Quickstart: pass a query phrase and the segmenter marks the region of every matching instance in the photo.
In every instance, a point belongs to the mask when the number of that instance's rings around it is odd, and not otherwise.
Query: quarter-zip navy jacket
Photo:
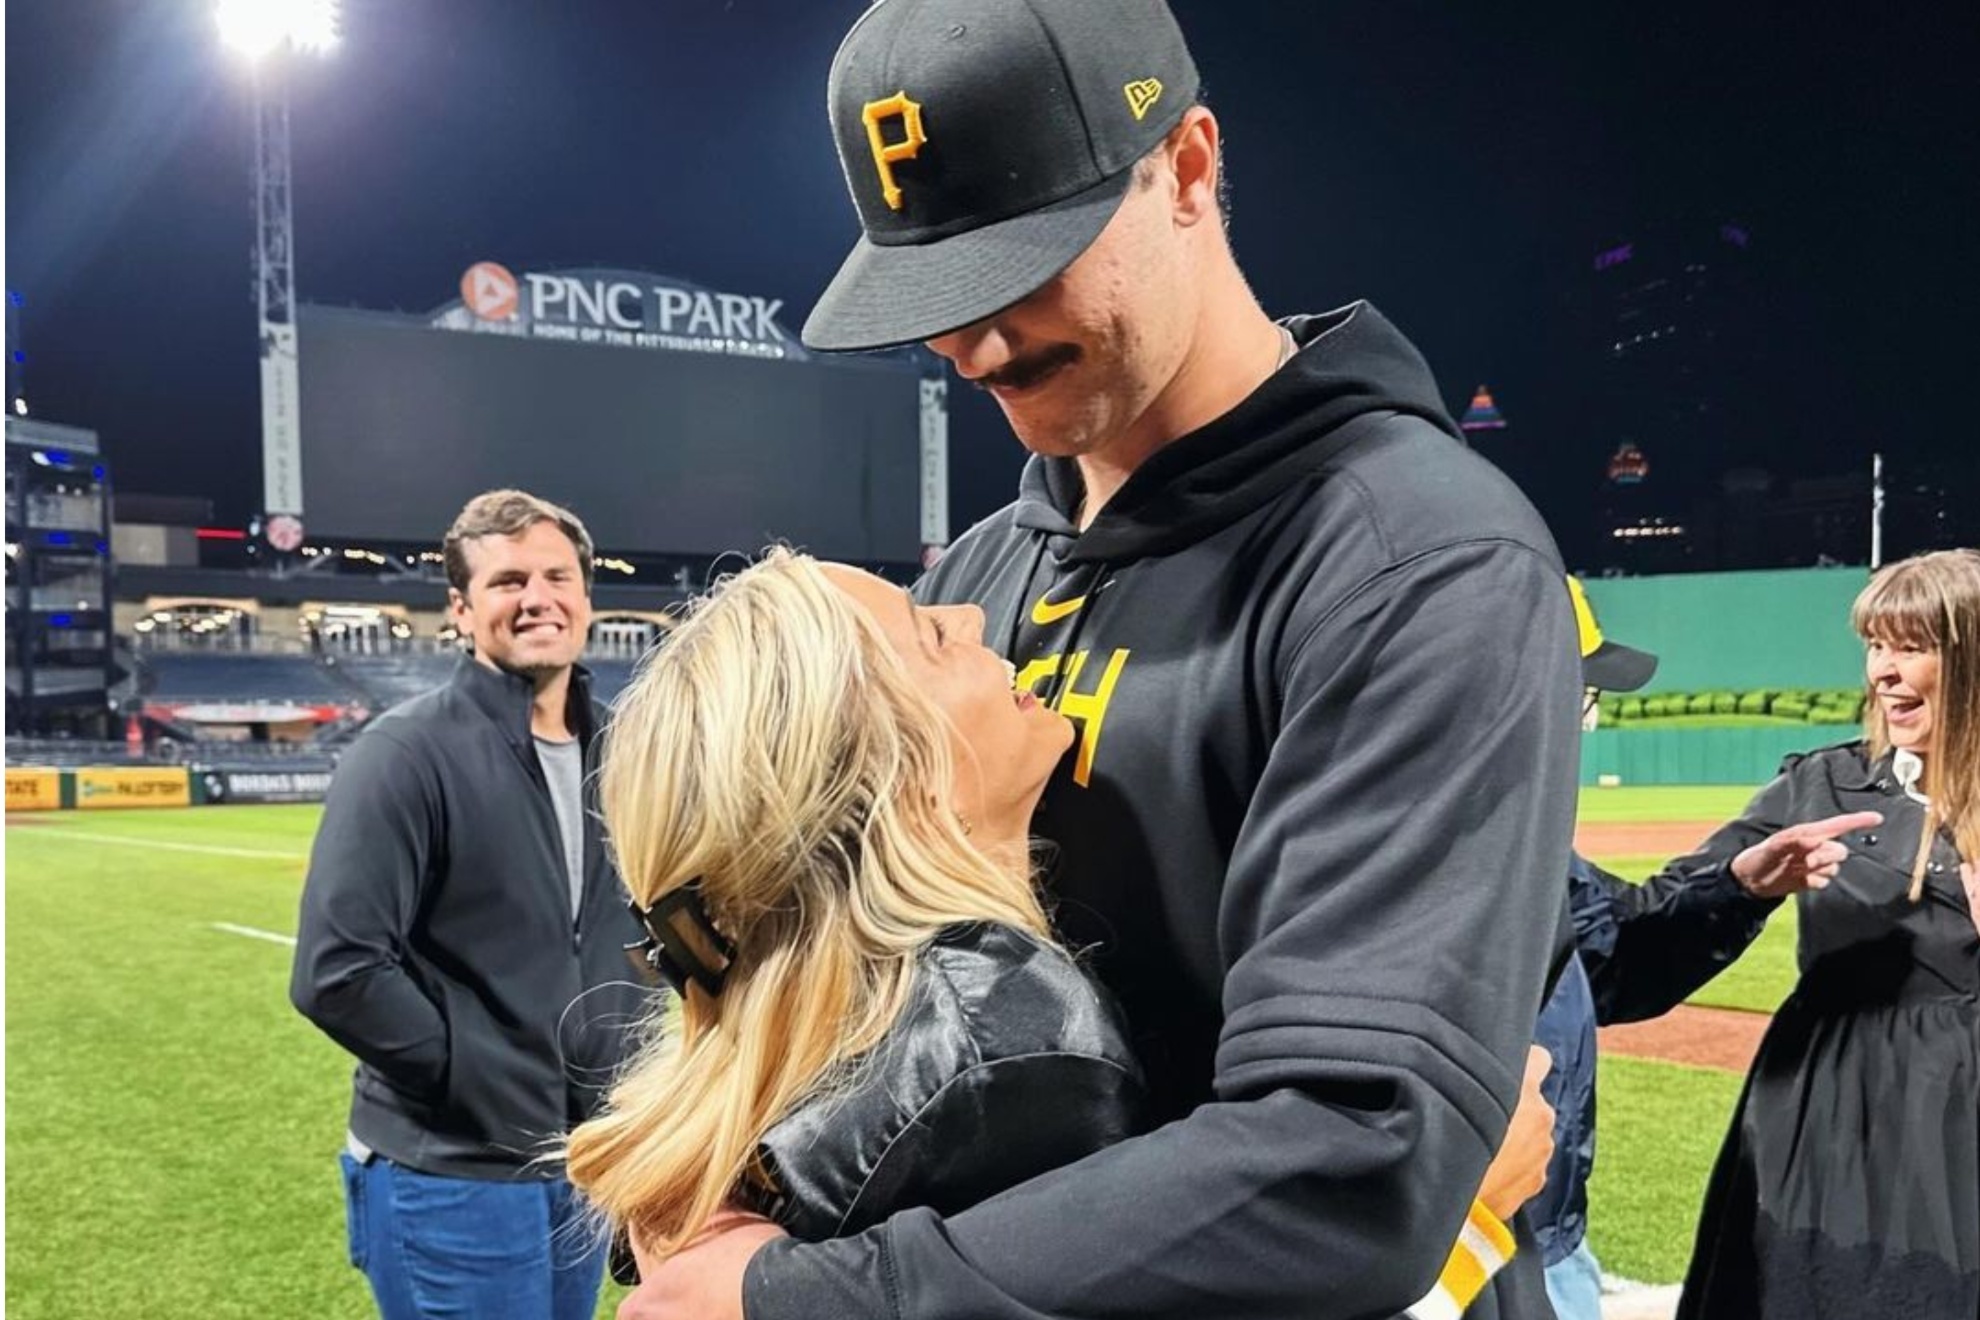
[[[344,755],[333,780],[305,882],[290,993],[296,1008],[358,1059],[349,1129],[359,1141],[394,1161],[427,1173],[474,1178],[557,1175],[560,1165],[535,1161],[547,1145],[594,1111],[626,1048],[625,1028],[644,1005],[644,994],[628,982],[622,946],[637,936],[590,797],[601,717],[582,669],[573,671],[569,718],[584,747],[587,787],[582,901],[574,920],[556,811],[531,736],[531,683],[464,657],[446,685],[400,705],[375,721]]]

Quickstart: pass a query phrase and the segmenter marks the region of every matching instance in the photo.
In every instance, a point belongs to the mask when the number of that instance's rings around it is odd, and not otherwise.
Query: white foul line
[[[164,850],[236,857],[293,861],[308,861],[307,854],[236,848],[213,845],[182,843],[148,838],[102,833],[58,827],[45,833],[37,833],[31,837],[52,839],[63,838]]]
[[[297,943],[296,938],[278,933],[224,922],[209,923],[212,929],[279,944],[290,947],[295,947]]]

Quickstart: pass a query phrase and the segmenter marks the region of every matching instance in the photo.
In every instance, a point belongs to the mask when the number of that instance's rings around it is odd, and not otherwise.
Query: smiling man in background
[[[343,1167],[353,1264],[365,1272],[385,1320],[447,1314],[506,1320],[589,1320],[602,1282],[602,1252],[559,1165],[536,1160],[542,1148],[593,1111],[623,1049],[619,1028],[639,1007],[624,979],[623,945],[637,936],[587,797],[601,719],[579,661],[591,622],[592,540],[573,513],[520,491],[496,490],[470,500],[443,541],[451,616],[473,647],[445,686],[402,704],[371,724],[343,758],[333,781],[305,883],[291,995],[296,1007],[358,1059]]]

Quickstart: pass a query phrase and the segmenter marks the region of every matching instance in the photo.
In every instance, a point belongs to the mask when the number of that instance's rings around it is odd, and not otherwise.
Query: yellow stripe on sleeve
[[[1429,1293],[1405,1313],[1412,1320],[1457,1320],[1491,1280],[1513,1257],[1517,1247],[1511,1231],[1480,1202],[1474,1201],[1438,1280]]]

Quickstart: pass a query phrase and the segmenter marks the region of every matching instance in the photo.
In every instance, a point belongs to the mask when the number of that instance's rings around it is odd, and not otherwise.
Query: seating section
[[[369,697],[371,710],[378,714],[403,701],[446,683],[459,657],[453,653],[338,657],[333,662],[337,672]],[[612,704],[630,680],[634,663],[624,660],[587,659],[584,663],[593,676],[593,697],[608,705]]]
[[[7,737],[5,741],[5,759],[8,766],[55,767],[65,768],[125,764],[143,764],[148,759],[142,746],[134,750],[125,740],[105,741],[97,740]]]
[[[372,713],[380,713],[413,697],[445,684],[458,661],[458,653],[439,652],[336,657],[333,663],[338,673],[365,694]]]
[[[237,653],[152,651],[143,655],[143,666],[150,677],[146,692],[147,700],[162,703],[197,703],[285,702],[302,705],[349,704],[353,694],[337,683],[312,657]]]
[[[10,737],[5,740],[5,759],[10,766],[73,768],[89,766],[142,765],[185,765],[202,770],[233,769],[260,772],[323,772],[334,768],[333,754],[317,743],[267,742],[166,737],[135,747],[123,740],[45,739]]]
[[[459,660],[458,652],[448,651],[359,656],[314,656],[211,652],[154,652],[143,655],[142,664],[148,676],[145,700],[161,706],[202,703],[226,704],[269,703],[343,707],[365,716],[375,716],[407,700],[445,684]],[[630,681],[635,662],[623,659],[592,659],[584,662],[593,675],[593,695],[610,706]],[[323,732],[335,740],[356,730],[326,727]]]

